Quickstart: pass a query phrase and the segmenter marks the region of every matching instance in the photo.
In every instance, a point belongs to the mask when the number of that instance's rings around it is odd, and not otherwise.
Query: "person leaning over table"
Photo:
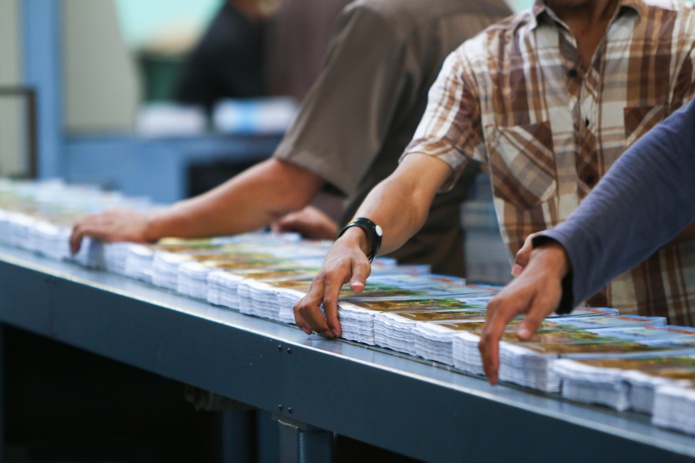
[[[427,110],[396,171],[371,192],[357,212],[359,226],[349,226],[331,248],[307,295],[294,308],[296,324],[307,333],[315,331],[329,338],[341,336],[336,304],[341,285],[349,282],[353,290],[362,291],[370,271],[369,258],[376,254],[383,231],[382,252],[389,253],[404,243],[424,223],[429,205],[439,190],[450,188],[471,158],[486,163],[490,170],[494,201],[502,235],[512,254],[521,248],[526,236],[563,222],[615,160],[642,135],[693,96],[694,86],[693,45],[695,41],[694,11],[676,2],[625,0],[536,0],[531,9],[493,26],[461,46],[447,59],[430,95]],[[667,246],[632,272],[618,278],[590,301],[595,305],[611,305],[624,312],[669,316],[671,323],[691,323],[695,308],[695,241],[687,240],[676,246]]]
[[[695,99],[652,130],[627,150],[568,219],[553,229],[536,234],[532,239],[533,251],[519,276],[490,301],[480,345],[484,368],[491,383],[497,383],[499,366],[498,347],[501,336],[510,320],[520,314],[527,314],[516,332],[521,340],[530,340],[543,319],[552,312],[567,313],[619,274],[637,265],[675,237],[695,219],[695,154]]]
[[[178,203],[153,214],[122,210],[113,210],[80,218],[75,222],[70,240],[71,250],[76,253],[84,236],[96,237],[108,242],[117,241],[153,242],[165,236],[196,237],[234,234],[258,229],[290,212],[302,209],[323,187],[330,186],[347,195],[344,214],[345,224],[369,190],[396,168],[400,154],[411,139],[426,105],[428,89],[435,79],[446,56],[466,39],[471,37],[487,26],[511,14],[503,0],[481,2],[477,0],[358,0],[347,6],[338,19],[323,71],[302,104],[299,114],[272,158],[255,166],[207,193]],[[466,184],[437,199],[428,222],[408,246],[394,255],[401,263],[430,263],[435,273],[463,274],[463,243],[458,210],[466,192]],[[309,237],[334,238],[339,226],[323,218],[311,227]]]

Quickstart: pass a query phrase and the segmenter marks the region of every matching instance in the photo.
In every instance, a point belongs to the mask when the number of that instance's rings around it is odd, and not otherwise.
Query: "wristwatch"
[[[366,254],[371,263],[378,253],[381,246],[382,238],[382,228],[369,219],[364,217],[356,217],[343,228],[338,235],[338,238],[344,234],[347,229],[354,227],[358,227],[364,231],[371,245],[370,251]]]

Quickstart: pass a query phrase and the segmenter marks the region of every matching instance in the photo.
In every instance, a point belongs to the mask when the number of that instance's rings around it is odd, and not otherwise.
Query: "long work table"
[[[175,380],[189,384],[272,413],[281,427],[281,455],[284,461],[327,461],[330,457],[330,434],[337,433],[419,459],[436,462],[541,461],[583,462],[590,461],[695,461],[695,437],[653,427],[645,415],[571,403],[554,396],[505,385],[492,387],[482,378],[469,376],[437,363],[345,341],[330,341],[314,335],[308,336],[295,327],[248,316],[115,275],[89,270],[69,262],[52,261],[20,250],[0,247],[0,322]]]

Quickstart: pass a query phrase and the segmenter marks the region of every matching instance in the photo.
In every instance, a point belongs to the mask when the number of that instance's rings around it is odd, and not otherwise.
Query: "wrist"
[[[570,267],[569,258],[563,246],[558,241],[549,241],[534,248],[533,253],[537,259],[542,261],[544,267],[548,267],[556,274],[563,278],[567,276],[570,272]]]
[[[357,239],[356,243],[366,255],[370,262],[376,257],[381,246],[382,235],[381,227],[377,225],[369,219],[364,217],[357,217],[347,224],[338,235],[338,239],[349,232],[352,239]],[[355,232],[354,229],[360,229],[360,232]]]
[[[154,243],[167,236],[174,236],[174,234],[164,232],[166,231],[168,220],[166,214],[162,211],[157,211],[144,213],[143,230],[143,239],[145,242]]]
[[[371,249],[371,245],[365,231],[357,227],[353,227],[344,231],[340,234],[339,238],[346,241],[350,244],[359,247],[367,256]]]

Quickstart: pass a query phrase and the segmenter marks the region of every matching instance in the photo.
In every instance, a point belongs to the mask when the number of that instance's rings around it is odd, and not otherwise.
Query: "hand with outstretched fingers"
[[[519,340],[527,341],[532,338],[543,320],[558,308],[562,295],[562,280],[569,270],[568,258],[563,247],[556,241],[537,248],[531,252],[526,267],[522,273],[511,282],[488,303],[485,322],[481,335],[479,346],[484,371],[491,385],[497,384],[499,377],[499,344],[510,321],[520,314],[526,314],[516,331]]]
[[[364,290],[367,278],[371,272],[370,262],[359,243],[364,242],[366,237],[361,229],[354,227],[349,229],[336,241],[327,254],[321,269],[314,279],[308,292],[294,307],[295,324],[308,334],[315,332],[329,338],[336,338],[342,335],[338,314],[338,301],[341,288],[344,284],[349,282],[353,291],[360,292]]]

